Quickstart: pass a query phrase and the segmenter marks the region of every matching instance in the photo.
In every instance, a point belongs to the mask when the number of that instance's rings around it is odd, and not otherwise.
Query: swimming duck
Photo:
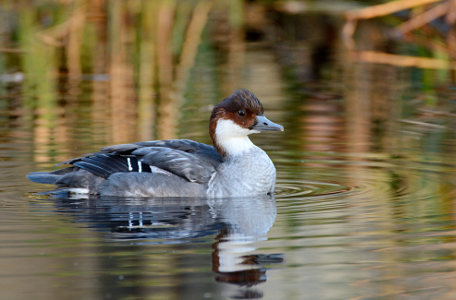
[[[272,161],[264,151],[252,143],[248,135],[265,131],[284,131],[283,126],[273,123],[264,116],[263,106],[253,93],[245,89],[237,90],[214,107],[211,114],[209,125],[209,133],[214,146],[208,145],[187,139],[159,140],[109,146],[102,149],[98,152],[89,154],[62,162],[71,166],[51,172],[34,172],[27,175],[30,180],[39,183],[57,185],[56,191],[91,195],[133,197],[239,197],[272,194],[275,186],[276,170]]]

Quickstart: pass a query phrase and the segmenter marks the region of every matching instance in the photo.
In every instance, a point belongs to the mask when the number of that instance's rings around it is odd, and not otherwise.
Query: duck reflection
[[[167,198],[144,199],[130,198],[94,198],[81,200],[64,198],[57,198],[58,209],[72,215],[77,221],[88,225],[96,230],[109,233],[109,239],[116,240],[141,240],[141,244],[151,245],[156,244],[182,244],[195,242],[200,238],[215,235],[215,241],[212,245],[213,250],[211,254],[212,268],[217,282],[230,283],[241,287],[231,297],[238,299],[251,299],[262,298],[262,291],[250,288],[255,285],[266,281],[266,266],[283,262],[283,254],[253,254],[256,248],[254,243],[267,239],[266,235],[272,226],[276,217],[276,205],[274,196],[262,196],[258,197],[221,199],[201,199]]]
[[[216,241],[213,245],[212,265],[213,271],[217,274],[216,280],[220,282],[226,282],[240,285],[241,286],[251,286],[266,281],[266,269],[264,265],[275,263],[281,263],[283,259],[281,254],[266,255],[262,254],[249,254],[255,250],[254,242],[266,239],[266,234],[273,225],[276,215],[275,199],[269,196],[245,199],[231,199],[219,200],[211,202],[210,206],[220,220],[223,220],[225,226],[223,226],[216,237]],[[261,293],[253,293],[249,290],[248,294],[253,295],[261,295]]]

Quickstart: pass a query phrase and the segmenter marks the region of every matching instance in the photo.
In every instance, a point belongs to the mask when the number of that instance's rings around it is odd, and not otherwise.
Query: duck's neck
[[[223,140],[223,141],[218,143],[219,148],[220,148],[224,158],[227,159],[242,155],[249,151],[255,147],[256,147],[247,136],[243,137],[235,137]]]
[[[254,132],[250,130],[241,127],[230,120],[221,119],[217,121],[217,125],[214,134],[210,134],[213,140],[214,145],[223,158],[227,159],[242,155],[256,147],[249,138],[248,134]]]

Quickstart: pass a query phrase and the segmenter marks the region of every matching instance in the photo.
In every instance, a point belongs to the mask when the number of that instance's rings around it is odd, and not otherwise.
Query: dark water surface
[[[453,299],[455,295],[456,265],[456,162],[456,93],[449,71],[399,67],[358,62],[337,42],[325,46],[327,59],[307,61],[314,50],[322,51],[322,44],[285,39],[278,43],[232,33],[227,47],[221,35],[215,38],[209,30],[221,25],[213,15],[195,48],[187,39],[179,65],[166,66],[166,53],[153,64],[142,49],[151,46],[146,42],[118,49],[112,36],[109,42],[92,39],[92,44],[82,49],[82,69],[74,69],[68,59],[74,52],[41,42],[27,43],[27,37],[3,45],[19,51],[0,51],[1,72],[0,107],[0,298],[7,299],[400,299]],[[31,171],[51,170],[56,163],[111,144],[161,138],[189,138],[208,143],[207,123],[212,105],[239,87],[251,89],[264,104],[267,117],[285,127],[284,133],[266,133],[252,137],[255,143],[267,151],[277,167],[276,197],[214,200],[184,199],[50,198],[34,194],[50,188],[26,181],[25,175]],[[30,15],[18,13],[17,23],[24,24]],[[142,60],[125,59],[132,50]],[[194,9],[204,19],[204,5]],[[22,27],[16,33],[23,36],[31,33]],[[174,76],[164,72],[172,66]],[[89,33],[100,28],[88,26]]]

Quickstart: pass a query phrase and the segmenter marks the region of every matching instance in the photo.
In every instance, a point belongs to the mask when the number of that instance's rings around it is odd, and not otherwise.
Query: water
[[[280,43],[273,43],[251,23],[246,40],[235,27],[229,34],[213,34],[227,29],[223,11],[201,5],[175,8],[135,2],[112,2],[106,24],[98,6],[82,25],[71,27],[76,44],[54,45],[60,41],[58,31],[48,30],[55,17],[71,9],[64,5],[46,6],[53,14],[29,13],[19,5],[14,13],[2,8],[18,18],[8,26],[0,55],[0,168],[0,294],[2,299],[372,299],[454,299],[456,278],[455,161],[456,94],[450,71],[403,67],[359,62],[332,33],[334,24],[313,14],[307,18],[279,13],[272,24],[285,32]],[[267,117],[285,127],[284,133],[265,133],[251,138],[271,156],[277,168],[276,197],[214,200],[197,199],[51,198],[35,194],[50,188],[26,181],[27,172],[54,169],[53,164],[113,144],[160,138],[189,138],[208,143],[207,123],[212,106],[238,86],[252,90],[264,104]],[[170,48],[154,49],[154,42],[167,36],[146,35],[149,16],[132,23],[146,4],[148,14],[160,13],[164,26],[174,24]],[[201,29],[196,22],[189,32],[178,25],[190,18],[189,9],[207,24]],[[118,36],[93,37],[107,29],[120,31]],[[317,32],[302,29],[302,22],[312,22]],[[177,9],[176,19],[166,19],[167,9]],[[127,33],[133,30],[145,34],[139,41]],[[314,39],[322,27],[328,39]],[[362,30],[378,30],[375,23]],[[400,55],[403,43],[393,49]],[[359,40],[363,48],[372,41]],[[208,19],[207,9],[214,10]],[[179,40],[182,31],[187,39]],[[233,12],[231,22],[237,22]]]

